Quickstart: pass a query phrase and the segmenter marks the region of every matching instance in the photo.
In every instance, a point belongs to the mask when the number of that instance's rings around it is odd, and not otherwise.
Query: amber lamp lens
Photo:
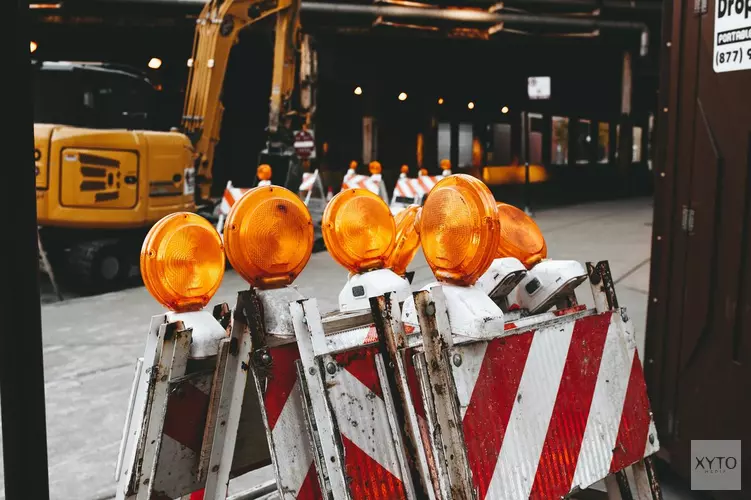
[[[444,159],[440,161],[440,166],[442,170],[447,170],[451,168],[450,160]]]
[[[401,169],[401,173],[406,174],[410,173],[409,172],[409,168],[408,165],[402,165]]]
[[[271,167],[267,164],[263,164],[258,167],[257,171],[257,175],[258,179],[262,181],[266,181],[271,179],[272,173]]]
[[[421,169],[420,170],[419,172],[421,176],[427,176],[428,174],[428,173],[427,169],[423,169],[425,168]]]
[[[328,203],[323,215],[322,230],[324,241],[332,257],[340,264],[352,272],[357,273],[383,268],[394,247],[396,230],[394,219],[388,206],[379,196],[365,189],[349,189],[340,192]]]
[[[403,276],[406,272],[408,266],[413,259],[420,245],[420,238],[416,226],[420,209],[418,205],[411,205],[400,212],[394,217],[396,226],[396,241],[394,249],[387,262],[387,266],[398,275]]]
[[[379,161],[374,161],[369,164],[369,170],[371,174],[371,175],[375,175],[383,173],[382,172],[382,166]]]
[[[487,270],[496,254],[499,236],[499,220],[497,207],[491,192],[484,183],[473,177],[465,174],[456,174],[444,178],[434,186],[425,202],[420,218],[420,234],[422,247],[426,259],[438,280],[459,285],[472,285]]]
[[[355,161],[351,161],[349,165],[349,169],[354,170],[356,170],[357,166],[357,162]]]
[[[298,196],[285,188],[278,186],[265,186],[251,189],[232,207],[225,223],[224,235],[227,256],[234,269],[247,281],[255,287],[263,289],[278,288],[292,283],[306,265],[312,253],[314,234],[312,220],[308,209]]]
[[[501,222],[500,236],[496,258],[513,257],[518,259],[529,269],[547,257],[547,249],[546,242],[537,224],[523,211],[511,205],[499,202],[497,205]]]
[[[142,246],[140,258],[140,270],[146,288],[157,301],[169,309],[180,312],[198,310],[206,306],[218,289],[225,271],[225,256],[221,238],[215,229],[207,220],[196,214],[188,212],[177,212],[164,217],[153,226],[147,235]]]

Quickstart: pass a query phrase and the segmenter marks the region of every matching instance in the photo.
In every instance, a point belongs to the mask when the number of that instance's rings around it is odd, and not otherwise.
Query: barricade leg
[[[424,348],[424,362],[418,362],[424,379],[429,385],[429,397],[432,403],[426,407],[430,429],[432,454],[436,460],[436,471],[443,498],[460,499],[474,499],[471,475],[462,428],[462,421],[458,406],[458,398],[452,374],[449,367],[447,357],[448,350],[453,344],[445,298],[439,285],[428,291],[417,292],[414,297]]]
[[[227,494],[236,441],[243,407],[245,388],[248,381],[248,362],[250,358],[251,341],[249,327],[242,321],[233,321],[230,338],[222,340],[217,357],[211,403],[209,407],[199,468],[199,477],[204,478],[206,483],[203,500],[224,500]],[[243,294],[238,295],[238,303],[235,311],[235,315],[244,311]]]
[[[432,500],[436,498],[428,464],[428,460],[420,429],[418,418],[407,375],[407,342],[401,318],[401,311],[398,304],[392,294],[388,293],[383,296],[371,298],[371,309],[377,333],[382,359],[388,360],[389,369],[384,374],[394,398],[395,427],[406,431],[404,446],[412,480],[418,496]]]
[[[282,500],[312,500],[321,498],[321,486],[317,480],[314,450],[311,438],[307,432],[301,386],[296,376],[296,364],[300,357],[292,326],[288,327],[290,331],[270,333],[266,326],[269,320],[265,315],[283,315],[284,308],[289,310],[289,296],[298,293],[287,290],[253,291],[241,292],[237,307],[242,306],[242,313],[235,316],[235,321],[245,323],[251,332],[253,349],[249,364],[253,374],[255,388],[257,392],[276,481],[277,492]]]
[[[138,384],[142,391],[143,413],[146,417],[141,421],[142,427],[133,433],[133,446],[132,451],[138,455],[138,460],[131,461],[136,465],[125,473],[117,492],[117,499],[150,500],[154,493],[160,448],[163,442],[164,436],[162,432],[170,393],[180,379],[185,373],[192,333],[190,329],[185,329],[181,320],[171,323],[161,324],[158,328],[152,351],[155,355],[155,361],[142,368],[144,372],[141,377],[151,377],[153,384]],[[148,391],[143,393],[144,386]]]
[[[315,298],[290,304],[300,353],[300,375],[307,393],[305,398],[309,405],[316,445],[320,447],[322,469],[319,474],[321,483],[326,485],[334,499],[417,499],[412,478],[412,473],[404,446],[407,439],[398,422],[407,418],[400,415],[394,400],[398,396],[392,393],[392,386],[399,392],[398,384],[390,384],[386,371],[397,370],[397,366],[386,367],[378,345],[371,342],[364,346],[354,340],[362,337],[357,328],[336,332],[325,333]]]

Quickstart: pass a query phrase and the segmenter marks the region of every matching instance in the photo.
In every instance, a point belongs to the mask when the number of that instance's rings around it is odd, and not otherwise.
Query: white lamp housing
[[[575,292],[575,290],[587,277],[586,269],[581,263],[571,260],[544,260],[531,269],[508,297],[508,303],[511,308],[515,305],[527,310],[532,314],[537,314],[546,311]]]
[[[398,302],[402,302],[411,297],[411,290],[409,281],[401,277],[389,269],[380,269],[351,275],[339,295],[339,308],[343,312],[371,309],[369,299],[394,291]]]
[[[473,338],[486,338],[504,330],[504,313],[483,290],[476,286],[461,286],[434,282],[425,286],[421,290],[428,290],[438,286],[442,287],[446,300],[450,325],[453,333]],[[404,303],[402,309],[402,322],[418,331],[419,326],[413,297],[411,295]]]
[[[527,273],[527,269],[518,259],[511,257],[494,259],[487,271],[479,278],[475,285],[490,297],[494,299],[499,299],[508,296],[524,277]]]

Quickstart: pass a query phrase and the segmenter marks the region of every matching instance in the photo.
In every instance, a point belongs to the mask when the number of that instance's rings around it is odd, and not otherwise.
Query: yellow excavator
[[[207,3],[197,19],[181,126],[164,132],[149,127],[149,103],[158,99],[156,89],[146,77],[125,67],[104,63],[46,62],[35,65],[35,149],[37,215],[41,241],[53,267],[64,269],[72,282],[88,292],[117,289],[128,283],[147,229],[164,216],[175,211],[211,210],[218,200],[211,198],[213,160],[223,112],[221,95],[230,52],[243,28],[269,16],[277,15],[267,149],[262,153],[264,162],[274,166],[274,182],[296,191],[302,176],[298,159],[280,121],[291,111],[298,51],[302,54],[300,113],[309,124],[314,106],[310,81],[311,42],[300,34],[299,15],[300,0],[213,0]],[[248,168],[255,170],[256,159],[249,159]]]

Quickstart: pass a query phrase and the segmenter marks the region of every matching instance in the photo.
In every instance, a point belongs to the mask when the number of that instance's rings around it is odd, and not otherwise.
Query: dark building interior
[[[491,35],[473,25],[443,25],[439,22],[391,19],[302,11],[303,31],[313,34],[318,55],[317,112],[314,121],[318,154],[315,164],[335,191],[351,159],[359,162],[363,174],[363,117],[372,117],[378,129],[372,158],[381,161],[387,185],[391,188],[403,163],[438,175],[440,159],[451,159],[454,170],[471,171],[511,199],[519,193],[519,175],[484,167],[524,165],[521,112],[530,112],[530,162],[545,169],[540,183],[533,186],[542,200],[562,193],[571,200],[651,191],[651,138],[657,106],[660,4],[649,0],[626,5],[617,1],[593,3],[583,0],[517,2],[502,12],[548,14],[600,22],[642,23],[649,35],[645,41],[641,30],[616,27],[555,27],[503,22],[503,29]],[[179,123],[195,22],[201,3],[92,1],[54,4],[33,9],[32,36],[38,47],[32,56],[38,60],[93,60],[127,64],[145,72],[160,90],[157,124],[166,129]],[[222,99],[225,109],[214,171],[215,188],[220,193],[228,178],[241,185],[252,181],[259,152],[265,144],[273,50],[273,19],[251,26],[231,52]],[[531,76],[550,76],[552,91],[549,100],[529,100],[526,80]],[[635,147],[632,162],[618,162],[622,135]],[[623,107],[624,57],[629,59],[630,103]],[[163,61],[158,70],[146,67],[152,56]],[[418,133],[424,139],[423,155],[416,154]],[[487,9],[488,2],[471,2],[472,6]],[[635,127],[633,134],[623,134],[621,128]]]

